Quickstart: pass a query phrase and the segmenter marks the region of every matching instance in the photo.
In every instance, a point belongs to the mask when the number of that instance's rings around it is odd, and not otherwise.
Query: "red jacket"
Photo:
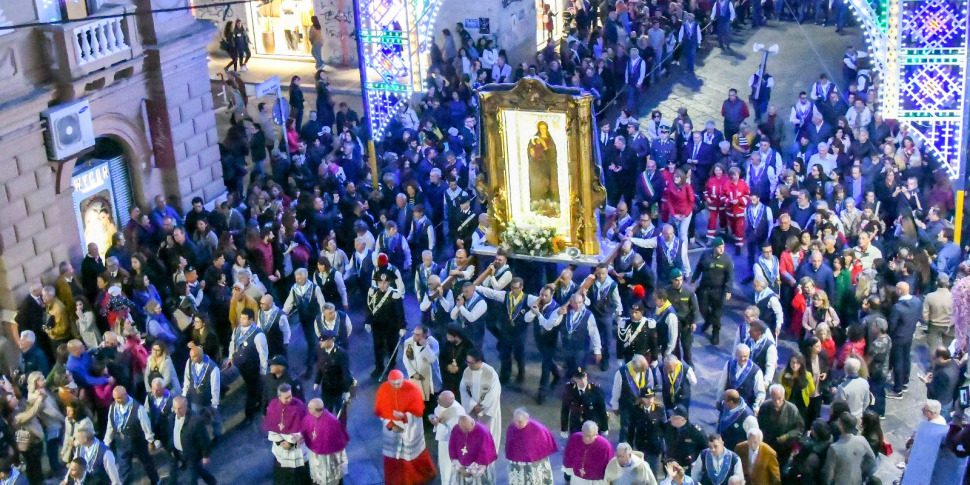
[[[743,216],[745,209],[748,204],[748,198],[750,191],[746,182],[742,178],[735,182],[729,179],[723,184],[722,202],[728,214],[736,216]]]
[[[706,204],[709,209],[719,209],[723,207],[722,197],[724,184],[729,181],[729,178],[726,174],[719,177],[711,176],[706,183],[703,196]]]
[[[695,195],[693,189],[689,183],[683,185],[683,187],[678,188],[675,184],[671,183],[665,187],[664,202],[664,208],[665,222],[668,222],[671,215],[687,216],[692,214],[695,201]]]

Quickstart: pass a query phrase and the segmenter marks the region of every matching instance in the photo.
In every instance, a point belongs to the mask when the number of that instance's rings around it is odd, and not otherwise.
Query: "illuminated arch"
[[[359,23],[358,32],[363,70],[362,83],[370,119],[371,131],[376,141],[381,139],[388,124],[393,117],[405,108],[413,93],[424,91],[423,81],[430,65],[429,56],[435,21],[443,0],[359,0],[356,4]]]
[[[961,152],[961,142],[967,135],[967,70],[969,26],[967,0],[850,0],[850,4],[864,30],[874,67],[880,74],[880,112],[887,119],[895,119],[912,127],[915,135],[922,140],[928,152],[936,158],[961,190],[964,185],[964,161]]]

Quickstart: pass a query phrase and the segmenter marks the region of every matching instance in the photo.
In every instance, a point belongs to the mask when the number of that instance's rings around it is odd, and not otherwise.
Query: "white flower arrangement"
[[[542,256],[554,253],[553,240],[557,235],[557,230],[553,227],[527,226],[520,226],[513,222],[506,227],[502,237],[501,247],[510,252],[520,254],[527,254],[533,256]]]

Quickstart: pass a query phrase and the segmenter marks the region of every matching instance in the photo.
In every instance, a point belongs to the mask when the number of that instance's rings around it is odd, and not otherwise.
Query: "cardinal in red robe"
[[[387,382],[381,384],[377,392],[375,406],[375,414],[382,422],[385,485],[420,485],[427,484],[436,477],[437,471],[426,448],[423,425],[424,402],[420,388],[404,378],[403,373],[395,369],[389,373]]]

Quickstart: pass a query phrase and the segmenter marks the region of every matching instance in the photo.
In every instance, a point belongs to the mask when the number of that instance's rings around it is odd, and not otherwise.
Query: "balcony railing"
[[[45,26],[43,31],[48,43],[54,77],[64,81],[77,79],[120,62],[131,59],[141,52],[138,40],[135,19],[131,14],[135,8],[130,6],[107,6],[98,11],[91,19]]]

